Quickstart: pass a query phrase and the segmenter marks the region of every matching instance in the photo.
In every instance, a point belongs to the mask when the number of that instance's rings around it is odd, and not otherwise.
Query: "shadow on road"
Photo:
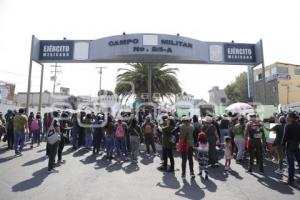
[[[122,169],[122,166],[123,162],[116,162],[112,164],[107,166],[106,169],[106,171],[111,172],[118,171]]]
[[[164,172],[163,175],[162,180],[162,184],[161,182],[157,183],[157,186],[164,188],[177,189],[181,188],[180,187],[180,184],[176,177],[174,173],[170,173]]]
[[[122,167],[123,171],[127,174],[131,174],[131,173],[139,171],[140,168],[139,168],[138,164],[132,163],[124,167]]]
[[[27,180],[21,182],[13,186],[12,189],[13,192],[20,192],[32,189],[40,185],[41,185],[44,180],[48,175],[47,171],[47,167],[45,167],[33,173],[33,177]]]
[[[67,150],[62,153],[62,155],[67,155],[75,151],[73,148],[74,147],[69,147]]]
[[[91,164],[95,162],[96,162],[96,156],[94,155],[90,155],[81,160],[79,161],[82,162],[84,164]]]
[[[37,163],[42,162],[48,159],[47,158],[46,156],[42,156],[42,157],[29,161],[23,164],[22,166],[29,166]]]
[[[0,163],[3,163],[11,160],[18,157],[19,156],[12,155],[14,156],[3,157],[5,158],[0,158]]]
[[[175,192],[175,195],[183,197],[189,199],[200,199],[204,198],[205,194],[203,190],[201,190],[201,189],[198,184],[197,184],[195,179],[191,179],[191,181],[189,184],[186,179],[183,179],[183,184],[182,188]]]
[[[80,149],[73,154],[73,157],[78,157],[82,156],[87,153],[91,151],[85,148],[82,148]]]
[[[94,168],[97,170],[100,169],[105,168],[110,164],[111,164],[112,161],[107,160],[106,157],[107,156],[103,156],[101,159],[97,160],[96,159],[96,164]]]
[[[141,164],[148,165],[154,162],[155,155],[148,155],[150,156],[143,154],[141,154],[141,158],[142,158],[140,162]]]
[[[38,150],[37,153],[40,153],[46,151],[46,148],[45,148]]]
[[[294,193],[293,189],[283,184],[281,181],[283,179],[283,175],[280,175],[273,172],[278,168],[278,164],[275,163],[269,160],[264,159],[264,173],[263,173],[259,175],[257,174],[258,168],[258,166],[254,165],[253,171],[254,172],[250,174],[255,177],[259,183],[266,187],[279,192],[283,194],[294,194]],[[242,166],[246,169],[248,169],[248,164],[249,160],[242,162]]]

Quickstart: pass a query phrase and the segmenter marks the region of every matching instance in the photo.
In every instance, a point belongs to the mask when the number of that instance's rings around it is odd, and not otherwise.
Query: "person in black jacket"
[[[14,114],[11,110],[8,110],[7,114],[5,115],[6,119],[7,136],[8,149],[13,149],[14,137],[14,126],[13,122]]]
[[[288,116],[287,120],[288,124],[285,126],[283,139],[282,143],[286,148],[286,152],[288,164],[288,179],[285,183],[289,185],[294,185],[295,164],[294,163],[296,158],[299,166],[300,164],[300,151],[299,147],[300,141],[300,124],[298,123],[297,122],[298,118],[296,114],[294,113],[289,113]]]

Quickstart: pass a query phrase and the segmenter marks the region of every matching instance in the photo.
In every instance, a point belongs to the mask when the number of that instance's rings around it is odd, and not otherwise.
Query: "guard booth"
[[[220,42],[206,42],[178,35],[154,34],[143,33],[139,34],[127,34],[123,33],[122,35],[107,37],[94,40],[40,40],[33,35],[32,37],[27,92],[27,101],[26,108],[29,112],[29,108],[31,85],[31,79],[32,65],[33,61],[41,65],[41,72],[40,95],[42,92],[44,63],[134,63],[138,62],[143,63],[149,63],[148,72],[148,93],[151,101],[152,94],[151,87],[151,63],[172,63],[195,64],[232,65],[244,65],[251,66],[252,72],[254,67],[262,64],[263,78],[265,84],[263,48],[262,40],[254,44],[248,43]],[[41,110],[41,94],[40,99],[39,110]]]

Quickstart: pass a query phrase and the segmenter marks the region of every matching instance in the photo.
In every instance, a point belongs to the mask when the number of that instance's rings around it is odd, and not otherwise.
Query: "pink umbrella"
[[[250,105],[246,103],[238,102],[233,104],[232,104],[228,106],[225,110],[226,112],[239,113],[247,113],[245,112],[249,113],[254,111],[253,107]]]

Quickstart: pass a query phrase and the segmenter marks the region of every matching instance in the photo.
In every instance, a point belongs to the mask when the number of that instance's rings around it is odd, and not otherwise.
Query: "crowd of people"
[[[300,151],[299,147],[300,139],[300,118],[298,113],[293,112],[276,114],[271,121],[277,124],[271,128],[266,128],[255,112],[245,116],[230,113],[219,116],[215,116],[208,114],[200,119],[196,116],[183,116],[179,118],[170,113],[161,113],[159,119],[155,118],[153,113],[140,111],[135,115],[128,113],[122,113],[116,117],[109,114],[97,113],[99,114],[82,112],[74,113],[57,111],[45,113],[42,118],[41,113],[30,113],[29,117],[21,107],[18,112],[10,110],[4,115],[0,112],[0,139],[7,143],[7,149],[15,151],[16,156],[21,156],[25,141],[30,140],[30,147],[39,146],[41,142],[46,142],[46,153],[49,159],[48,164],[49,173],[57,171],[56,167],[63,163],[62,154],[65,144],[71,144],[74,150],[82,147],[92,151],[94,155],[105,152],[107,160],[129,161],[137,165],[141,142],[146,145],[146,154],[160,155],[162,161],[158,169],[162,171],[175,172],[174,155],[176,151],[181,157],[181,172],[182,178],[186,178],[186,166],[188,161],[189,165],[190,178],[195,178],[194,167],[194,157],[198,163],[200,176],[204,175],[204,179],[209,179],[209,167],[219,167],[220,152],[223,152],[226,172],[231,170],[231,162],[234,158],[238,164],[244,164],[248,159],[248,172],[252,172],[255,159],[259,172],[264,173],[264,156],[267,149],[265,134],[265,130],[276,132],[276,137],[271,146],[275,151],[278,168],[274,173],[283,174],[285,158],[288,165],[288,179],[286,183],[290,185],[294,185],[295,159],[300,167]],[[157,150],[157,144],[162,146],[161,155]]]

